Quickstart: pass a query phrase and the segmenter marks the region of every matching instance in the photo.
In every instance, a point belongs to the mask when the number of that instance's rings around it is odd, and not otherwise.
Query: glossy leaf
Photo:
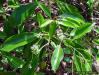
[[[71,22],[66,20],[61,20],[63,21],[60,21],[57,23],[67,27],[76,28],[78,26],[74,26],[76,25]]]
[[[27,44],[37,39],[36,36],[38,34],[30,33],[25,33],[21,34],[18,34],[10,37],[3,43],[2,48],[3,51],[7,51],[8,52],[16,48]]]
[[[61,61],[62,61],[63,57],[63,51],[60,45],[58,45],[54,51],[52,55],[51,62],[52,69],[53,69],[55,73],[56,71],[57,70],[59,66]]]
[[[63,14],[58,17],[65,18],[71,18],[79,22],[84,23],[85,23],[85,18],[84,20],[83,16],[78,13],[65,13],[67,14]]]
[[[88,24],[83,25],[77,28],[75,32],[74,39],[77,39],[81,37],[87,33],[91,31],[92,27],[92,24],[88,23]]]
[[[41,23],[40,27],[42,28],[45,27],[49,24],[52,23],[53,20],[47,19],[46,19]]]

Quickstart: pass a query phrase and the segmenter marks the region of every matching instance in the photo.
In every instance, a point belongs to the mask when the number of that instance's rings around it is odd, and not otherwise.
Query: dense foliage
[[[2,61],[0,61],[0,64],[9,64],[12,68],[16,70],[20,68],[21,68],[21,72],[20,75],[32,75],[36,74],[36,69],[39,65],[41,68],[45,68],[46,66],[46,61],[42,61],[42,59],[47,57],[51,55],[51,61],[48,61],[51,63],[51,67],[54,72],[56,72],[59,67],[62,60],[64,60],[67,62],[72,64],[72,75],[77,72],[78,73],[82,74],[84,74],[80,72],[92,72],[92,67],[93,59],[96,58],[96,59],[99,63],[99,52],[97,48],[92,45],[93,44],[99,45],[99,37],[97,37],[92,40],[91,41],[87,35],[90,34],[94,25],[95,24],[93,20],[89,22],[85,20],[83,16],[80,14],[78,9],[74,6],[65,2],[63,1],[65,0],[54,0],[53,2],[55,3],[59,10],[59,15],[54,15],[54,17],[52,16],[51,5],[50,7],[51,3],[50,1],[45,1],[48,3],[48,7],[39,0],[36,0],[32,3],[31,3],[24,5],[19,5],[21,4],[17,1],[19,0],[12,0],[8,2],[8,7],[12,8],[16,8],[15,9],[11,14],[11,16],[7,17],[6,17],[4,9],[2,7],[3,3],[7,0],[0,0],[0,14],[1,12],[4,19],[5,19],[4,28],[3,32],[0,32],[0,39],[4,40],[3,41],[3,42],[0,49],[0,56],[2,56]],[[25,22],[29,19],[31,19],[37,23],[37,25],[34,25],[34,26],[30,32],[25,24]],[[90,13],[90,17],[93,14],[93,10],[94,0],[85,0],[85,1],[88,5],[90,10],[89,15]],[[35,12],[35,11],[37,7],[40,7],[44,13],[47,17],[47,18],[39,12]],[[22,54],[23,59],[13,56],[14,55],[10,53],[13,52],[17,55],[20,54]],[[98,33],[99,33],[99,29],[94,29],[92,30]],[[71,57],[65,56],[66,55],[71,55]]]

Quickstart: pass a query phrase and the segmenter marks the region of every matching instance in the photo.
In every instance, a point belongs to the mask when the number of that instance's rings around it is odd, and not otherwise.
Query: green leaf
[[[91,31],[92,27],[92,24],[91,23],[87,23],[87,24],[81,26],[77,28],[74,35],[74,39],[77,39],[81,37],[87,33]]]
[[[51,62],[52,69],[53,69],[55,73],[56,71],[57,70],[59,66],[61,61],[62,61],[64,54],[63,56],[63,51],[60,45],[58,45],[54,51],[52,55]]]
[[[5,1],[7,0],[0,0],[0,7]]]
[[[15,9],[12,13],[10,18],[9,23],[10,26],[21,25],[23,22],[25,20],[32,14],[35,9],[37,5],[33,3],[29,3],[31,4],[23,5]]]
[[[64,48],[63,47],[64,54],[71,54],[72,53],[72,49],[68,47]]]
[[[2,52],[3,56],[7,58],[8,62],[8,64],[12,67],[16,69],[20,67],[21,69],[25,63],[23,60],[13,56],[10,54],[6,52]]]
[[[97,45],[99,45],[99,39],[95,39],[91,41]]]
[[[32,59],[26,63],[23,67],[20,75],[34,75],[34,72],[38,64],[39,56],[40,55],[33,55],[33,59]]]
[[[8,7],[12,8],[16,8],[19,7],[18,1],[16,0],[10,0],[12,1],[8,1]]]
[[[4,32],[0,32],[0,39],[4,39],[6,36]]]
[[[98,52],[98,49],[97,48],[91,47],[91,50],[94,55],[97,56]]]
[[[45,14],[51,18],[51,13],[49,9],[50,8],[46,8],[48,7],[43,4],[39,2],[38,1],[38,5],[45,13]]]
[[[78,9],[74,6],[61,1],[56,1],[56,3],[60,10],[60,12],[64,14],[65,13],[78,13]]]
[[[37,16],[37,23],[38,21],[40,27],[41,24],[44,20],[44,18],[41,13],[38,13]]]
[[[82,71],[81,64],[81,60],[80,60],[79,56],[76,55],[74,56],[75,64],[77,71],[81,72]]]
[[[64,26],[74,28],[78,27],[79,26],[74,26],[76,25],[71,22],[67,20],[62,20],[57,22],[59,23],[57,24],[60,24]]]
[[[52,41],[51,42],[51,46],[55,49],[57,47],[55,43]]]
[[[78,13],[65,13],[67,14],[63,14],[58,17],[65,18],[71,18],[77,21],[78,22],[85,23],[85,18],[84,20],[83,16]]]
[[[1,51],[2,50],[3,51],[7,51],[8,52],[16,48],[27,44],[37,39],[36,35],[38,34],[35,34],[31,32],[32,33],[24,33],[15,35],[10,37],[3,43]]]
[[[72,60],[68,57],[64,57],[64,60],[69,63],[72,63]]]
[[[49,32],[50,38],[52,38],[56,31],[57,24],[55,23],[57,22],[54,22],[50,24]]]
[[[25,57],[27,62],[28,61],[32,58],[32,52],[30,48],[32,46],[30,42],[29,44],[25,45],[23,51],[24,59]]]
[[[35,72],[34,75],[44,75],[44,73],[40,72]]]
[[[98,34],[99,33],[99,29],[95,29],[94,32],[95,30]]]
[[[42,28],[45,27],[49,24],[52,23],[53,20],[47,19],[46,19],[41,23],[40,27]]]
[[[92,59],[92,55],[86,50],[82,49],[77,49],[77,52],[79,52],[81,56],[87,60],[91,60]]]

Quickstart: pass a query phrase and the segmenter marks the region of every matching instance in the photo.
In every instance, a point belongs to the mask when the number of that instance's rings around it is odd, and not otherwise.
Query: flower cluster
[[[36,45],[36,44],[32,46],[31,47],[32,53],[35,54],[39,54],[40,51],[39,46],[40,45]]]
[[[1,61],[3,64],[8,64],[8,59],[4,57],[3,57]]]
[[[65,36],[63,33],[62,29],[57,29],[57,35],[60,40],[62,40],[66,37]]]

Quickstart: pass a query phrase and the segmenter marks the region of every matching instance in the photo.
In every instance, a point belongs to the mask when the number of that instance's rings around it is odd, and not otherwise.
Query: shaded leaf
[[[12,13],[10,18],[9,23],[10,26],[21,25],[23,22],[25,20],[32,14],[36,7],[36,4],[32,3],[25,5],[23,5],[15,9]]]
[[[22,68],[25,63],[23,60],[13,56],[11,54],[4,52],[2,52],[3,56],[7,58],[8,60],[8,64],[12,67],[16,69],[18,68]]]
[[[55,23],[57,22],[54,22],[50,24],[49,32],[50,38],[52,38],[56,31],[57,24]]]

